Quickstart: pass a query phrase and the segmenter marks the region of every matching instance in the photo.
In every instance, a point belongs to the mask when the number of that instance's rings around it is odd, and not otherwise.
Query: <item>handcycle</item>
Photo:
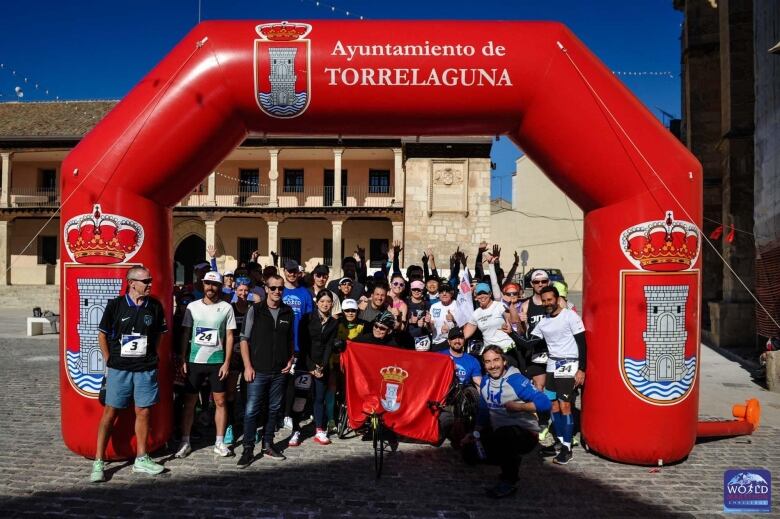
[[[440,431],[440,441],[442,442],[448,437],[455,446],[459,446],[459,440],[475,428],[479,401],[478,390],[472,382],[461,383],[454,377],[452,383],[443,401],[439,402],[428,402],[429,408],[443,416],[447,412],[452,412],[452,424],[447,424],[449,431]],[[440,428],[442,423],[440,419]]]

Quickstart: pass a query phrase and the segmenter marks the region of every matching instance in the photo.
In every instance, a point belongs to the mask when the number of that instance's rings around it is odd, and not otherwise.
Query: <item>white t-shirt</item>
[[[189,362],[201,364],[222,364],[225,359],[225,345],[226,335],[237,327],[232,305],[223,301],[212,304],[205,304],[202,299],[192,302],[187,306],[182,323],[183,327],[192,328],[190,348]]]
[[[490,305],[484,309],[480,307],[474,310],[473,315],[469,323],[470,324],[478,327],[482,334],[483,338],[483,343],[485,346],[494,345],[501,347],[504,351],[515,347],[515,343],[508,334],[501,329],[505,323],[504,314],[506,310],[502,302],[496,301],[492,301]]]
[[[555,359],[577,359],[579,355],[578,348],[574,336],[585,331],[584,324],[577,313],[568,309],[562,309],[556,317],[543,317],[533,330],[532,335],[544,339],[547,345],[549,353],[547,371],[552,372],[555,368]]]
[[[442,327],[446,324],[450,328],[463,325],[458,306],[457,301],[453,300],[447,307],[440,301],[431,306],[430,312],[435,331],[434,335],[433,342],[438,344],[447,340],[448,331],[442,332]],[[447,312],[451,312],[455,320],[455,325],[446,320]]]

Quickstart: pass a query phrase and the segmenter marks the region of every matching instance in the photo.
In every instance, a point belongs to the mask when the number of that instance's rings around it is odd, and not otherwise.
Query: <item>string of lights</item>
[[[617,71],[613,70],[612,73],[617,76],[626,77],[657,77],[665,79],[674,79],[675,75],[670,71]]]
[[[44,86],[41,82],[29,76],[22,73],[9,63],[0,63],[0,101],[11,99],[21,100],[32,92],[38,99],[53,100],[59,100],[59,96],[51,96],[49,88]],[[6,85],[13,87],[6,90]]]
[[[318,0],[301,0],[302,3],[307,3],[315,6],[316,7],[328,10],[334,13],[342,14],[348,17],[352,17],[361,20],[365,20],[365,17],[354,12],[353,11],[341,8],[331,3]]]

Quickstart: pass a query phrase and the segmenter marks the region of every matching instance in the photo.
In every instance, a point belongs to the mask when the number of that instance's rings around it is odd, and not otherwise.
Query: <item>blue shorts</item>
[[[151,407],[159,401],[159,392],[157,380],[157,370],[134,372],[108,368],[106,379],[106,392],[105,405],[120,409],[129,407],[132,399],[136,406],[142,408]]]

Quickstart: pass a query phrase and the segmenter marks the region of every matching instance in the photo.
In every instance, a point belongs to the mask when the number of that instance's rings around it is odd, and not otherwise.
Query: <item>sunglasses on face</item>
[[[146,278],[142,279],[132,279],[129,281],[137,281],[145,284],[148,285],[152,283],[152,278]]]
[[[405,283],[403,282],[394,282],[393,281],[392,286],[397,287],[404,287],[405,285]]]
[[[518,292],[507,292],[503,294],[508,297],[514,297],[519,295]]]
[[[414,292],[421,292],[424,290],[420,288],[412,288],[411,291]]]
[[[270,286],[270,285],[266,288],[270,291],[274,292],[279,291],[283,291],[285,287],[281,286]]]
[[[329,274],[322,274],[316,273],[315,272],[314,277],[321,278],[325,278],[329,277]]]
[[[389,328],[383,325],[379,324],[374,324],[374,329],[376,329],[380,331],[387,332],[389,331]]]
[[[536,280],[531,282],[535,285],[540,284],[547,284],[548,282],[548,280]]]

